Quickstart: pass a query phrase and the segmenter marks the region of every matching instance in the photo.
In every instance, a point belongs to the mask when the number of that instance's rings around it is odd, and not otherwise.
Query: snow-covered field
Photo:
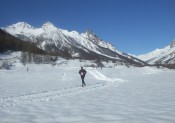
[[[0,70],[0,123],[175,123],[175,71],[173,70],[152,68],[149,67],[139,68],[119,66],[114,68],[103,68],[102,70],[99,68],[95,69],[89,67],[85,68],[87,72],[85,79],[87,86],[83,88],[81,85],[81,80],[78,74],[81,64],[73,61],[67,62],[62,61],[55,66],[47,65],[34,65],[34,64],[23,66],[19,64],[12,70]],[[28,66],[29,71],[26,70]]]

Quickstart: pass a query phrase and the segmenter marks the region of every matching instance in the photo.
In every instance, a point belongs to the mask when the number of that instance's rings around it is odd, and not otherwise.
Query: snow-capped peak
[[[34,28],[32,26],[27,23],[23,22],[19,22],[10,26],[8,27],[16,28],[27,29]]]
[[[34,29],[34,27],[33,27],[27,23],[25,22],[19,22],[15,24],[13,24],[11,25],[6,27],[2,27],[2,29],[9,33],[13,35],[27,33],[25,32],[29,33],[32,32],[30,31]]]
[[[48,22],[44,24],[43,23],[42,27],[45,31],[50,30],[56,30],[57,28],[50,22]]]
[[[96,36],[95,33],[91,30],[86,30],[85,34],[87,35]]]
[[[86,30],[86,32],[81,34],[83,37],[96,43],[100,43],[98,42],[102,40],[95,34],[95,32],[94,34],[92,30]]]
[[[99,37],[91,30],[85,30],[87,31],[83,34],[90,38],[98,38],[99,40]]]

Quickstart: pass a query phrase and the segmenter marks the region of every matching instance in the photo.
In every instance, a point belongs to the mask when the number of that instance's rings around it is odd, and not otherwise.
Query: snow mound
[[[124,80],[119,78],[109,78],[104,75],[100,72],[96,70],[90,70],[88,71],[95,79],[109,82],[124,82]]]

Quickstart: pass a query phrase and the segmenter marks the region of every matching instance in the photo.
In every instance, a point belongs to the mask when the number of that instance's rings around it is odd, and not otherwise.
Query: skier
[[[84,80],[86,74],[86,70],[85,69],[84,70],[82,66],[80,71],[79,69],[79,73],[81,77],[82,81],[82,87],[87,85],[85,83]]]

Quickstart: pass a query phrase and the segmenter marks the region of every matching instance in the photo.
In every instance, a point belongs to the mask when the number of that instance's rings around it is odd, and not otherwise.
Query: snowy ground
[[[79,63],[71,61],[71,63],[61,62],[57,66],[45,65],[33,65],[23,66],[19,64],[12,70],[0,70],[0,123],[175,123],[175,70],[159,69],[146,67],[142,68],[132,68],[134,67],[127,68],[123,66],[119,66],[115,68],[106,68],[102,69],[84,68],[88,71],[85,80],[87,87],[83,88],[81,86],[81,81],[78,72],[80,68]],[[25,70],[28,66],[30,71]]]

